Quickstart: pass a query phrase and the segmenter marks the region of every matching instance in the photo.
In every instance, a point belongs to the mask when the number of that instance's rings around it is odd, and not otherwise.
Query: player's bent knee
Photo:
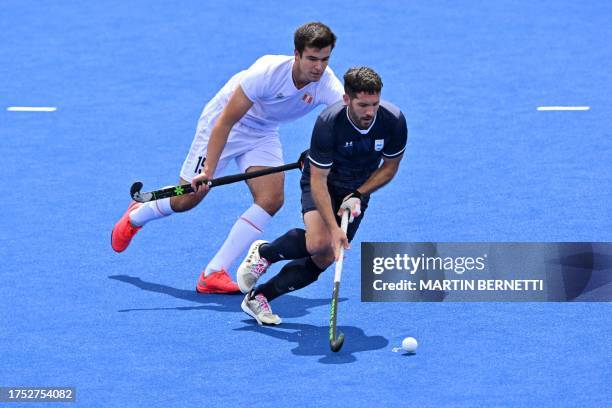
[[[258,205],[268,213],[268,214],[273,215],[277,213],[282,207],[284,203],[284,198],[282,194],[278,195],[265,197],[256,197],[255,202]]]
[[[335,256],[333,252],[333,251],[326,253],[322,259],[322,264],[319,265],[322,266],[323,266],[324,263],[325,267],[328,267],[333,264],[335,260]]]
[[[326,269],[333,264],[335,260],[335,256],[332,250],[329,252],[313,256],[312,257],[313,261],[320,269],[324,270]]]
[[[319,237],[311,237],[307,233],[307,241],[306,243],[308,252],[313,255],[317,255],[321,256],[327,253],[331,252],[333,259],[333,251],[331,247],[331,242],[327,239],[323,239]]]

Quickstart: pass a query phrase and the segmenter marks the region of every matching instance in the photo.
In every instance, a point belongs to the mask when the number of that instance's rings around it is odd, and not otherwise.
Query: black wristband
[[[363,196],[362,193],[357,190],[350,194],[352,195],[350,196],[355,197],[361,200]]]

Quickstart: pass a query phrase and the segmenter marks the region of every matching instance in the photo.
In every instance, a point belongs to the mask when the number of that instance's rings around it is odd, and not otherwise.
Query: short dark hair
[[[301,26],[295,31],[294,38],[294,44],[295,48],[301,56],[306,47],[311,47],[321,49],[329,46],[333,49],[336,41],[336,37],[329,27],[322,23],[318,22],[310,22]]]
[[[345,93],[349,95],[349,97],[354,98],[358,93],[363,92],[370,94],[379,94],[383,86],[380,76],[372,69],[368,67],[352,67],[344,75],[344,87]]]

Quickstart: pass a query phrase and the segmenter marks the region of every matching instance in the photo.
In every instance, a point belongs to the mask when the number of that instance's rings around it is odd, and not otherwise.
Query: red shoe
[[[224,294],[239,293],[240,291],[238,285],[234,282],[232,280],[225,270],[214,272],[207,276],[202,271],[195,290],[199,293],[218,294]]]
[[[132,200],[127,210],[114,227],[111,234],[111,245],[114,251],[119,252],[123,252],[129,245],[131,240],[134,236],[142,227],[136,227],[130,222],[129,217],[130,212],[140,207],[143,204],[133,201]]]

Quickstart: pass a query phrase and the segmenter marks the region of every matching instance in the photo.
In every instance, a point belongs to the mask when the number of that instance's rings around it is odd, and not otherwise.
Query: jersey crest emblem
[[[313,97],[313,96],[308,93],[305,93],[302,98],[302,99],[305,103],[309,104],[313,103],[314,98]]]
[[[384,139],[376,139],[375,142],[375,151],[381,151],[383,149],[384,145]]]

